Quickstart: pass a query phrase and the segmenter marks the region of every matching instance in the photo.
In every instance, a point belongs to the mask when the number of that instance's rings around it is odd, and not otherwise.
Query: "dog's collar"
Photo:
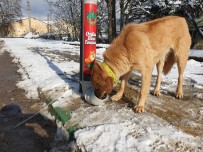
[[[118,77],[117,77],[110,67],[109,67],[105,61],[104,60],[101,64],[101,65],[109,75],[110,76],[113,78],[115,84],[117,84],[119,81]]]

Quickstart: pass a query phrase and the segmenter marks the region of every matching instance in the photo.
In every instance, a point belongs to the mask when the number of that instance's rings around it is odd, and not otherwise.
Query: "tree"
[[[7,33],[8,25],[15,19],[22,16],[21,8],[22,6],[22,0],[1,0],[0,3],[0,34],[1,36],[5,36]]]
[[[107,5],[108,11],[108,37],[110,43],[112,41],[115,36],[116,38],[116,1],[114,0],[105,0]]]
[[[147,21],[169,15],[177,15],[186,17],[197,29],[199,29],[195,24],[195,19],[199,17],[203,11],[203,5],[202,0],[181,0],[183,1],[177,0],[117,0],[119,1],[113,0],[98,0],[97,25],[97,40],[102,38],[104,35],[104,33],[108,33],[108,39],[110,43],[116,36],[116,23],[119,17],[120,25],[120,30],[126,24],[130,22],[142,22]],[[75,37],[79,37],[80,30],[81,0],[74,0],[70,1],[64,0],[46,0],[50,5],[51,8],[50,11],[55,20],[61,21],[62,20],[74,28],[74,33]],[[199,32],[200,34],[200,29]]]
[[[120,0],[120,29],[122,29],[125,23],[126,25],[129,20],[129,14],[132,14],[132,0]]]
[[[153,0],[147,1],[149,0],[144,0],[136,1],[138,0],[133,0],[132,7],[132,11],[129,18],[129,21],[136,21],[141,22],[150,20],[162,17],[162,16],[175,15],[185,17],[189,23],[193,25],[198,33],[203,39],[203,34],[200,29],[197,25],[195,20],[203,13],[203,5],[202,0],[181,0],[183,1],[177,0]],[[195,41],[193,38],[193,46],[195,42]]]
[[[97,41],[98,39],[100,43],[100,41],[104,43],[106,42],[105,38],[106,40],[106,32],[108,28],[108,17],[107,4],[103,1],[105,0],[98,0],[97,9]]]
[[[52,18],[55,22],[59,22],[59,23],[63,22],[63,24],[66,24],[65,27],[69,27],[65,30],[62,31],[66,33],[69,34],[72,32],[68,30],[71,29],[73,29],[72,33],[73,39],[78,39],[80,34],[80,23],[81,7],[80,0],[73,0],[69,1],[65,0],[46,0],[48,3],[50,7],[50,11]],[[61,29],[62,30],[61,26],[58,26],[60,32]],[[60,25],[62,24],[57,24]]]
[[[50,12],[53,20],[55,21],[53,22],[60,22],[62,21],[70,27],[73,28],[73,37],[78,39],[80,35],[81,11],[81,0],[74,0],[70,1],[64,0],[44,0],[49,3],[50,8]],[[104,34],[108,28],[108,20],[107,5],[105,2],[105,0],[98,0],[97,7],[98,8],[97,15],[97,40],[101,40],[104,39]],[[68,34],[71,33],[71,32],[67,30],[65,31],[63,30],[65,32]],[[62,29],[62,28],[58,26],[58,28],[62,30]]]
[[[202,9],[203,5],[202,0],[181,0],[183,1],[177,0],[129,0],[120,0],[121,20],[124,24],[128,23],[129,22],[135,22],[133,21],[141,22],[150,20],[164,16],[171,15],[177,15],[184,16],[187,14],[194,14],[193,17],[196,18],[202,13]]]

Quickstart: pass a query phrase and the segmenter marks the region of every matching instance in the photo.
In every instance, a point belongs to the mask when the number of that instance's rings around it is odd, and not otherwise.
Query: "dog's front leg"
[[[121,77],[121,82],[120,87],[117,93],[111,97],[112,102],[113,101],[117,101],[121,99],[124,92],[125,87],[126,83],[128,80],[132,72],[133,71],[131,71],[127,73]]]
[[[138,104],[134,107],[136,113],[137,112],[139,113],[144,112],[144,108],[147,97],[149,93],[150,83],[151,82],[152,68],[149,69],[151,70],[145,70],[142,74],[142,83],[140,93]]]

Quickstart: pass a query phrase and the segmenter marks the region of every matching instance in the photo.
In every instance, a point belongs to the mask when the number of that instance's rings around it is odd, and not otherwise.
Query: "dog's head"
[[[95,61],[92,71],[91,76],[91,81],[93,86],[95,90],[95,95],[99,98],[101,99],[105,97],[107,95],[105,94],[110,94],[112,92],[113,88],[113,78],[108,75],[107,73],[98,62]]]

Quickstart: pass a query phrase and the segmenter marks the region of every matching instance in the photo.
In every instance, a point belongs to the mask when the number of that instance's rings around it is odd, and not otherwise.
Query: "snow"
[[[35,34],[31,32],[28,33],[23,37],[29,39],[34,39],[39,38],[39,35]]]
[[[23,81],[21,81],[16,85],[27,91],[27,97],[30,98],[34,98],[34,99],[38,98],[38,89],[44,92],[47,92],[49,97],[55,100],[57,99],[60,101],[64,98],[72,95],[79,96],[77,91],[79,84],[64,79],[59,75],[66,73],[70,76],[74,73],[79,73],[79,64],[73,61],[67,62],[63,62],[59,63],[56,59],[56,62],[51,60],[48,56],[43,56],[39,53],[35,52],[35,51],[40,49],[40,48],[44,51],[48,51],[58,49],[63,51],[66,49],[72,49],[73,47],[67,44],[65,44],[60,47],[61,43],[59,44],[54,41],[49,41],[29,39],[6,39],[6,45],[10,48],[11,55],[15,57],[14,62],[19,63],[21,67],[18,72],[22,74]],[[74,49],[72,52],[75,53]],[[33,52],[33,49],[37,49],[35,50]]]
[[[126,123],[109,124],[100,125],[98,126],[88,127],[84,129],[78,130],[75,134],[77,141],[78,145],[80,146],[82,151],[86,151],[109,152],[134,152],[138,151],[142,152],[161,151],[170,151],[168,150],[177,151],[184,151],[189,144],[192,148],[197,149],[197,143],[196,139],[189,135],[187,135],[180,131],[172,127],[167,124],[163,123],[157,127],[157,123],[160,123],[160,121],[156,122],[156,119],[151,120],[147,117],[147,121],[144,126],[144,124],[137,124],[132,121],[124,122]],[[181,145],[185,145],[182,148]],[[155,125],[151,125],[154,123]],[[179,145],[175,145],[178,143]]]
[[[197,50],[191,49],[190,54],[191,57],[196,57],[203,58],[203,51],[202,53],[203,50]]]
[[[138,152],[165,151],[198,151],[199,147],[202,147],[201,141],[198,137],[194,137],[185,133],[170,125],[165,121],[150,113],[146,113],[138,114],[133,112],[132,110],[125,107],[120,108],[117,104],[111,103],[106,106],[102,106],[96,107],[89,109],[80,108],[73,113],[73,117],[77,120],[72,120],[78,122],[82,129],[75,132],[76,143],[80,148],[83,152],[88,151],[107,152],[111,151],[126,152],[133,152],[140,151]]]
[[[124,107],[118,110],[115,104],[112,103],[106,106],[99,106],[91,107],[91,109],[81,107],[77,110],[73,112],[72,117],[81,117],[80,123],[81,129],[77,130],[75,133],[76,142],[82,151],[112,152],[114,151],[123,152],[127,151],[130,152],[139,151],[143,152],[154,151],[200,151],[199,147],[203,147],[198,137],[194,137],[179,130],[165,121],[152,114],[142,113],[144,114],[136,114],[130,109]],[[61,105],[82,96],[79,92],[78,74],[79,72],[79,63],[65,57],[61,57],[59,53],[65,53],[71,55],[79,55],[79,42],[70,43],[61,41],[54,41],[39,39],[25,39],[19,38],[17,39],[7,38],[4,39],[7,49],[14,58],[13,62],[18,64],[19,68],[18,72],[22,75],[23,80],[17,83],[17,86],[26,90],[27,96],[29,98],[39,98],[39,92],[43,92],[46,96],[55,100],[55,105]],[[194,81],[195,83],[194,87],[203,88],[203,63],[193,60],[189,60],[183,77]],[[176,86],[178,74],[177,66],[174,66],[168,76],[163,77],[163,81],[166,83],[164,87],[169,90],[172,84]],[[108,45],[98,44],[97,55],[97,60],[101,60],[103,59],[102,55]],[[191,56],[203,57],[203,50],[191,50]],[[156,74],[155,68],[152,74]]]
[[[190,80],[194,81],[196,85],[193,87],[198,87],[200,84],[202,87],[203,83],[203,63],[195,61],[195,60],[192,59],[188,61],[187,64],[184,74],[184,77],[189,79]],[[178,81],[178,69],[176,63],[169,73],[165,76],[163,76],[163,82],[165,82],[169,84],[170,83],[172,85],[176,85]],[[153,73],[155,75],[157,74],[156,69],[155,67]],[[170,87],[169,85],[165,87]]]

